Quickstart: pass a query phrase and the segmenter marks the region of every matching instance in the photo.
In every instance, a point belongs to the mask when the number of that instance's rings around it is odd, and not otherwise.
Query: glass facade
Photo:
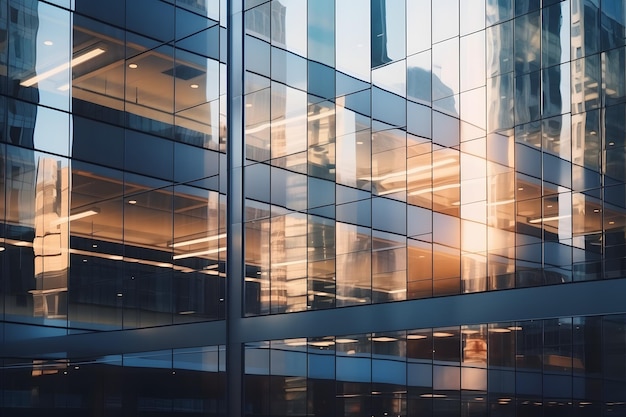
[[[407,416],[626,416],[626,308],[619,296],[626,288],[626,0],[46,0],[0,0],[0,415]]]

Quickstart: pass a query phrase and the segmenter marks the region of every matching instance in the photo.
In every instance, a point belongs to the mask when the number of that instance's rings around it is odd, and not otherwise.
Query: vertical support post
[[[227,234],[226,321],[227,336],[226,349],[227,395],[227,416],[232,417],[241,417],[243,413],[243,355],[241,331],[241,324],[243,308],[244,262],[244,226],[243,221],[244,203],[243,186],[244,146],[243,123],[243,77],[244,73],[243,60],[244,53],[243,0],[227,0],[227,14],[228,18],[227,39],[227,180],[228,187],[227,204]]]

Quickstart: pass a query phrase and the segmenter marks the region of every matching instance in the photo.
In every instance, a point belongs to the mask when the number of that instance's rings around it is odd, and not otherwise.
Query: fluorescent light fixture
[[[512,331],[508,328],[492,328],[488,330],[490,331],[488,332],[497,333],[509,333]]]
[[[382,336],[378,337],[374,337],[370,339],[373,341],[378,342],[392,342],[397,341],[397,339],[392,337],[389,337]]]
[[[334,340],[336,341],[335,342],[339,344],[354,343],[358,342],[359,341],[355,339],[343,338],[338,338]]]
[[[91,216],[96,215],[100,213],[100,208],[94,208],[89,210],[68,216],[61,217],[50,222],[50,225],[54,226],[59,225],[63,223],[69,222]]]
[[[101,48],[96,48],[92,50],[74,58],[69,62],[64,63],[60,65],[42,73],[23,81],[20,84],[25,87],[30,87],[39,82],[55,75],[71,67],[74,67],[90,60],[104,53],[106,51]]]
[[[336,112],[333,110],[327,110],[318,114],[312,115],[302,115],[294,116],[279,120],[268,123],[264,123],[255,127],[252,127],[245,130],[245,134],[251,134],[260,132],[271,127],[276,127],[286,125],[289,123],[291,123],[302,120],[307,120],[307,116],[309,122],[319,120],[331,116]],[[246,106],[247,108],[250,103],[247,103]]]
[[[435,337],[442,338],[447,337],[451,337],[455,335],[453,333],[443,332],[434,332],[433,335]]]
[[[439,186],[431,188],[422,189],[415,191],[412,192],[407,195],[412,196],[424,194],[432,192],[442,191],[450,189],[459,188],[461,184],[457,183],[455,184],[451,184]]]
[[[196,244],[201,243],[212,241],[224,238],[228,235],[224,234],[222,234],[211,236],[200,238],[184,241],[171,244],[169,246],[174,248]]]
[[[425,339],[429,336],[425,335],[419,334],[408,334],[407,337],[408,340],[420,340]]]
[[[271,267],[282,267],[306,263],[308,261],[305,259],[300,259],[302,260],[286,261],[288,262],[275,263],[271,264]]]
[[[560,216],[554,216],[529,220],[530,225],[531,224],[535,224],[545,222],[554,221],[569,218],[572,216],[570,215],[562,215]]]
[[[489,206],[497,206],[504,205],[512,203],[516,202],[515,201],[514,199],[509,199],[507,200],[503,200],[490,203],[486,204]]]
[[[218,253],[226,250],[226,248],[219,248],[217,249],[213,249],[201,251],[182,254],[176,255],[173,256],[173,260],[185,259],[186,258],[199,256],[204,255],[209,255]]]
[[[333,341],[312,341],[314,342],[309,342],[310,347],[311,346],[320,347],[328,347],[333,345],[336,343]]]
[[[454,158],[447,158],[440,161],[435,162],[431,165],[426,165],[413,168],[406,170],[391,173],[376,177],[376,176],[371,177],[371,181],[383,181],[392,178],[413,174],[421,172],[430,171],[435,168],[459,162]]]

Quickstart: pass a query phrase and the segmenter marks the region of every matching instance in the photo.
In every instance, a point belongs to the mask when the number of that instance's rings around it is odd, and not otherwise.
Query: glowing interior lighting
[[[271,127],[276,127],[285,125],[301,120],[306,120],[308,116],[308,121],[314,121],[319,120],[335,114],[334,110],[327,110],[312,116],[308,115],[301,115],[290,117],[280,120],[274,121],[270,123],[264,123],[258,126],[246,129],[245,134],[251,134],[260,132]],[[249,102],[246,106],[248,107]]]
[[[128,66],[129,68],[134,69],[138,68],[138,64],[134,63],[130,63]]]
[[[53,42],[49,40],[47,40],[42,43],[47,46],[52,46],[53,44]]]
[[[514,199],[510,199],[506,200],[498,201],[490,203],[486,204],[489,206],[497,206],[504,205],[512,203],[516,202],[515,201]]]
[[[355,343],[359,340],[354,339],[344,338],[337,338],[335,341],[336,343],[341,344],[351,343]]]
[[[493,328],[489,329],[489,332],[498,333],[510,333],[511,331],[510,329],[506,328]]]
[[[456,184],[452,184],[444,185],[436,187],[417,190],[410,193],[407,195],[412,196],[419,195],[428,193],[442,191],[450,189],[459,188],[461,184],[457,183]]]
[[[560,216],[554,216],[529,220],[530,225],[531,224],[535,224],[545,222],[554,221],[569,218],[572,216],[570,215],[562,215]]]
[[[457,163],[457,159],[453,158],[449,158],[436,162],[431,165],[428,165],[412,168],[408,170],[391,173],[380,176],[372,176],[371,179],[373,181],[383,181],[389,179],[403,176],[417,173],[429,171],[435,168]]]
[[[511,326],[507,328],[510,330],[515,331],[519,331],[523,330],[523,328],[519,326]]]
[[[61,217],[50,222],[51,225],[54,226],[59,225],[63,223],[69,222],[91,216],[99,214],[100,210],[98,208],[94,208],[89,210],[65,217]]]
[[[315,341],[313,342],[309,342],[309,345],[317,347],[327,347],[331,346],[335,344],[335,342],[331,341]]]
[[[184,241],[171,244],[169,246],[174,248],[191,245],[217,240],[224,238],[226,238],[226,233],[222,234],[200,238]]]
[[[182,254],[176,255],[173,256],[173,260],[185,259],[186,258],[199,256],[204,255],[209,255],[218,253],[226,250],[226,248],[219,248],[217,249],[213,249],[201,251]]]
[[[419,340],[426,339],[427,337],[426,335],[416,334],[408,334],[407,337],[408,340]]]
[[[393,342],[398,340],[395,338],[382,336],[380,337],[375,337],[371,338],[372,341],[379,342]]]
[[[1,252],[5,251],[5,247],[0,247],[0,252]]]
[[[462,334],[469,335],[476,334],[480,332],[478,330],[466,329],[462,329],[461,332]]]
[[[446,337],[450,337],[455,336],[451,333],[445,332],[434,332],[433,335],[435,337],[443,338]]]
[[[191,83],[190,88],[194,89],[198,89],[199,87],[199,85],[197,84],[192,84]]]
[[[78,56],[74,58],[69,62],[64,63],[40,74],[23,81],[20,83],[22,86],[29,87],[34,85],[41,81],[53,76],[71,67],[74,67],[90,60],[104,53],[106,51],[101,48],[96,48],[82,55]]]

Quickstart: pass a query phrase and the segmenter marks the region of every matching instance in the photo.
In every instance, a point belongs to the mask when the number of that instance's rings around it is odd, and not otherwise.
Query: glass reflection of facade
[[[0,416],[377,416],[626,416],[626,44],[626,0],[0,0],[0,339]]]

